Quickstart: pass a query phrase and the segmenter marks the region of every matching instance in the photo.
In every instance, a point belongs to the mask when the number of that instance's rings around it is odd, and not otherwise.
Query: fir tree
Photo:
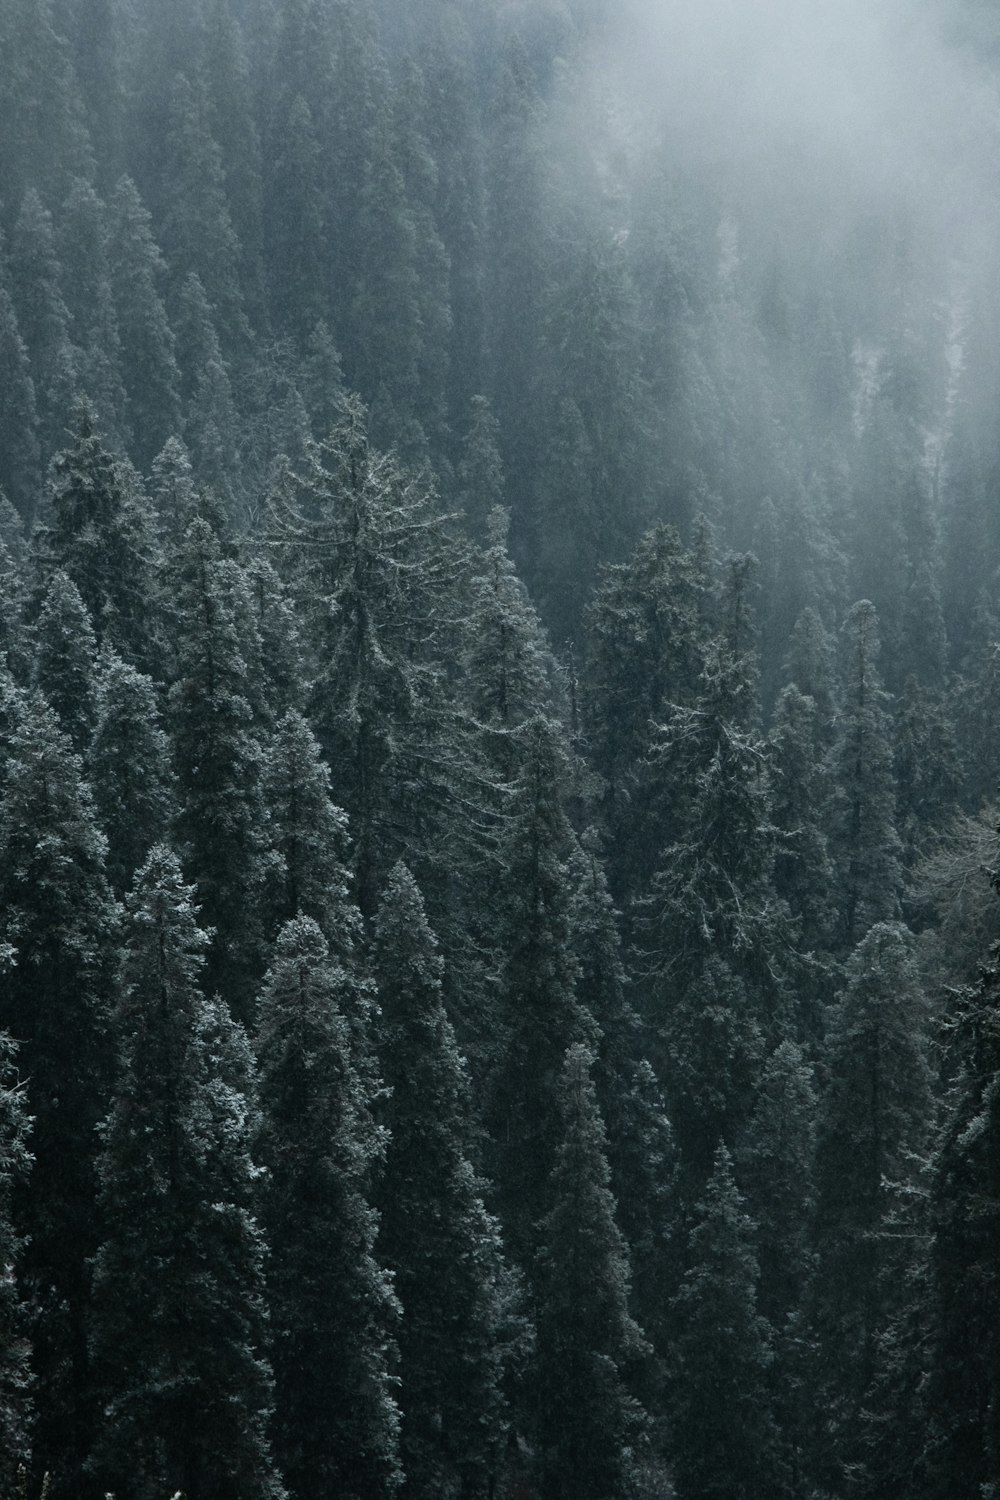
[[[392,1391],[393,1329],[399,1309],[389,1279],[375,1253],[378,1218],[365,1197],[374,1143],[367,1122],[369,1101],[352,1060],[348,1025],[339,1002],[349,982],[313,919],[298,915],[283,927],[259,998],[257,1040],[262,1115],[262,1158],[270,1173],[264,1199],[264,1220],[271,1249],[269,1288],[276,1385],[275,1447],[292,1495],[300,1498],[325,1493],[351,1495],[360,1500],[382,1500],[395,1493],[401,1477],[398,1462],[399,1417]]]
[[[100,1176],[104,1239],[95,1264],[93,1342],[106,1404],[90,1466],[103,1482],[145,1500],[178,1490],[212,1500],[279,1500],[284,1495],[265,1436],[271,1401],[271,1372],[265,1355],[264,1240],[254,1216],[259,1174],[250,1152],[255,1123],[252,1070],[245,1037],[221,1004],[206,1002],[200,987],[207,937],[198,926],[193,888],[184,884],[176,857],[162,844],[152,850],[129,897],[122,993],[115,1023],[121,1049],[112,1108],[104,1126]]]
[[[19,329],[28,353],[38,408],[40,438],[43,453],[49,457],[62,443],[67,418],[77,391],[77,353],[69,338],[69,315],[61,289],[61,270],[57,257],[51,216],[32,187],[25,195],[11,239],[9,260],[12,292],[17,309]]]

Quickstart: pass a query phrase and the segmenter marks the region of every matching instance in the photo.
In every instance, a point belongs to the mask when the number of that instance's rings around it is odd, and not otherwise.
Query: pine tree
[[[200,987],[207,937],[198,925],[193,888],[184,884],[176,856],[160,844],[152,850],[129,897],[122,993],[114,1028],[122,1046],[112,1107],[104,1126],[100,1176],[104,1239],[96,1261],[92,1338],[105,1400],[104,1420],[97,1428],[91,1469],[103,1482],[145,1500],[179,1490],[211,1500],[279,1500],[284,1495],[265,1436],[271,1401],[271,1374],[265,1353],[264,1240],[254,1216],[259,1174],[250,1154],[255,1118],[252,1069],[245,1037],[221,1004],[205,1001]]]
[[[776,1431],[768,1400],[768,1374],[772,1358],[770,1329],[757,1308],[758,1267],[753,1247],[754,1227],[735,1183],[729,1152],[721,1144],[716,1152],[715,1165],[690,1236],[689,1268],[672,1304],[677,1327],[672,1376],[673,1468],[680,1500],[740,1500],[749,1493],[775,1495],[783,1492]]]
[[[16,1069],[17,1047],[10,1037],[0,1031],[0,1268],[0,1462],[0,1497],[4,1500],[15,1500],[17,1470],[28,1460],[31,1407],[30,1347],[27,1337],[27,1311],[20,1298],[18,1271],[24,1243],[14,1224],[12,1201],[14,1185],[26,1181],[32,1161],[27,1144],[30,1128],[24,1084],[20,1080]]]
[[[392,1391],[393,1334],[398,1308],[390,1280],[376,1256],[377,1217],[365,1197],[374,1143],[367,1125],[369,1101],[352,1060],[348,1025],[339,1004],[346,978],[314,920],[298,915],[282,928],[259,998],[257,1038],[262,1116],[262,1159],[270,1174],[264,1198],[264,1221],[271,1249],[269,1292],[276,1386],[275,1448],[293,1497],[343,1493],[364,1500],[386,1500],[399,1487],[398,1414]]]
[[[25,1289],[33,1303],[33,1337],[38,1419],[33,1448],[41,1466],[52,1470],[55,1493],[75,1494],[94,1416],[85,1329],[90,1277],[87,1261],[96,1248],[94,1159],[96,1126],[106,1105],[109,1065],[107,1030],[114,985],[113,965],[118,913],[104,874],[105,842],[97,826],[90,792],[53,711],[34,693],[12,707],[4,764],[4,796],[0,818],[0,941],[14,948],[16,961],[5,975],[0,1006],[0,1026],[20,1041],[20,1063],[28,1082],[28,1106],[35,1120],[32,1147],[37,1162],[30,1191],[16,1190],[17,1220],[29,1237],[23,1260]]]
[[[87,761],[99,820],[108,838],[107,874],[118,897],[130,890],[136,873],[155,844],[161,843],[167,836],[175,812],[169,741],[160,724],[160,710],[153,681],[107,649],[100,658],[96,697],[96,721]]]
[[[377,920],[374,967],[380,1003],[379,1054],[388,1093],[384,1113],[389,1140],[379,1184],[382,1223],[379,1246],[393,1275],[404,1313],[400,1329],[401,1456],[406,1478],[404,1493],[418,1498],[444,1495],[487,1496],[494,1490],[506,1429],[503,1387],[505,1357],[503,1317],[508,1295],[498,1225],[486,1208],[468,1153],[468,1078],[443,1006],[440,955],[426,919],[420,894],[407,868],[400,863],[392,873]]]
[[[558,1086],[561,1129],[549,1188],[551,1207],[541,1222],[536,1285],[537,1350],[534,1370],[540,1491],[545,1500],[599,1500],[626,1492],[634,1473],[646,1417],[630,1390],[630,1374],[650,1350],[628,1310],[630,1269],[627,1248],[615,1220],[603,1126],[591,1074],[594,1055],[583,1043],[568,1048]]]

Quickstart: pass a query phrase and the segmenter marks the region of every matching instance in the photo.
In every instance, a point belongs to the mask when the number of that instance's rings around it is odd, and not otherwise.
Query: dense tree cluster
[[[131,0],[0,1],[0,1497],[226,1500],[631,1500],[635,1497],[971,1500],[1000,1492],[1000,870],[995,835],[1000,703],[999,448],[982,415],[1000,393],[1000,364],[970,280],[962,359],[940,317],[950,268],[939,246],[908,241],[894,202],[822,253],[819,300],[732,184],[671,173],[670,141],[596,95],[592,56],[610,21],[604,0]],[[951,36],[995,67],[990,41],[955,3]],[[585,146],[567,123],[580,92],[592,109]]]

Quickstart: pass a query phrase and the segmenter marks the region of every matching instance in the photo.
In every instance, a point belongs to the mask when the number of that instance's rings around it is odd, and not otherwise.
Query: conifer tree
[[[19,329],[27,349],[38,409],[40,438],[44,455],[49,456],[61,445],[77,387],[77,353],[69,338],[69,315],[61,288],[62,272],[57,257],[51,216],[33,187],[25,195],[11,239],[9,257],[11,289],[17,309]]]
[[[252,1070],[245,1037],[221,1004],[206,1001],[200,987],[207,937],[197,924],[193,887],[184,884],[177,859],[167,847],[156,845],[138,875],[129,900],[121,996],[115,1026],[121,1049],[111,1111],[104,1126],[100,1176],[104,1239],[95,1264],[93,1341],[105,1402],[104,1420],[96,1427],[91,1469],[103,1483],[145,1500],[178,1490],[212,1500],[280,1500],[283,1495],[265,1433],[271,1404],[271,1374],[265,1352],[264,1239],[254,1216],[259,1174],[250,1154],[255,1122]]]
[[[969,1500],[989,1493],[995,1480],[1000,1442],[1000,1355],[994,1311],[1000,1295],[997,1276],[998,1127],[1000,1123],[1000,1050],[998,1046],[997,1009],[999,976],[995,946],[975,985],[962,995],[956,1018],[956,1078],[933,1166],[931,1212],[929,1376],[926,1393],[927,1433],[921,1468],[926,1493],[935,1500]]]
[[[107,874],[118,897],[124,896],[153,846],[165,840],[175,813],[169,740],[160,724],[160,710],[153,681],[107,649],[100,658],[96,697],[96,723],[87,761],[98,815],[108,840]]]
[[[196,517],[187,529],[178,563],[176,606],[178,610],[177,677],[170,690],[170,719],[179,802],[177,828],[186,868],[195,881],[204,918],[214,935],[207,962],[207,989],[219,992],[239,1017],[248,1017],[251,993],[263,967],[263,911],[268,875],[274,861],[268,849],[268,821],[262,793],[263,755],[254,732],[250,682],[229,581],[228,567],[216,536],[206,521]]]
[[[178,72],[172,80],[164,148],[163,183],[164,201],[160,237],[172,276],[177,282],[195,273],[219,319],[219,337],[227,356],[243,348],[249,331],[243,306],[239,280],[239,244],[226,201],[224,173],[220,149],[212,133],[207,90],[203,79]]]
[[[6,1033],[0,1032],[0,1449],[0,1500],[15,1500],[17,1470],[28,1461],[31,1406],[30,1346],[27,1337],[27,1310],[21,1300],[18,1273],[24,1242],[14,1223],[12,1199],[15,1184],[26,1181],[32,1163],[28,1145],[30,1125],[24,1086],[16,1070],[17,1046]]]
[[[121,345],[110,275],[107,212],[90,183],[79,178],[74,183],[60,213],[57,238],[62,274],[62,286],[70,318],[70,331],[77,351],[78,386],[93,402],[105,432],[120,451],[126,447],[126,396],[121,373]]]
[[[501,1217],[512,1256],[521,1267],[530,1270],[538,1244],[538,1226],[549,1205],[548,1185],[558,1133],[557,1084],[567,1047],[594,1038],[594,1022],[577,999],[578,964],[572,943],[572,886],[568,866],[574,843],[564,806],[568,769],[557,726],[538,716],[522,728],[521,768],[511,805],[501,861],[504,872],[500,1036],[495,1055],[490,1119]]]
[[[132,456],[144,472],[168,438],[180,432],[179,377],[175,357],[175,341],[158,287],[166,267],[153,235],[150,216],[132,179],[124,177],[118,182],[109,204],[109,269],[121,344],[121,374],[127,397],[126,422],[133,441]]]
[[[548,1500],[598,1500],[626,1492],[633,1475],[646,1417],[629,1388],[631,1372],[650,1350],[629,1311],[630,1258],[616,1221],[603,1127],[591,1073],[593,1053],[581,1043],[567,1050],[558,1085],[560,1132],[549,1188],[551,1207],[541,1222],[537,1272],[537,1348],[535,1369],[540,1492]]]
[[[316,450],[315,461],[301,480],[288,475],[288,486],[272,500],[272,542],[293,571],[304,604],[306,641],[312,663],[308,710],[323,751],[337,778],[337,795],[351,819],[357,899],[366,919],[374,914],[380,881],[403,846],[419,870],[430,907],[447,877],[444,837],[459,821],[447,815],[463,791],[463,758],[456,750],[458,720],[438,662],[458,645],[463,552],[425,479],[405,472],[394,455],[379,454],[368,441],[363,410],[356,401],[348,404],[338,430]],[[463,826],[473,799],[462,810]]]
[[[200,277],[191,271],[180,289],[175,320],[176,356],[180,371],[184,438],[200,481],[213,489],[224,501],[233,520],[239,515],[238,497],[240,490],[237,419],[229,372],[222,354],[210,304]]]
[[[36,532],[35,544],[43,568],[62,568],[77,588],[90,617],[98,642],[107,644],[141,668],[149,670],[156,658],[155,616],[151,610],[155,543],[152,521],[144,495],[137,493],[129,470],[111,456],[96,426],[96,414],[88,401],[79,402],[70,444],[54,459],[48,503]]]
[[[741,1500],[748,1493],[775,1495],[783,1493],[778,1453],[778,1437],[768,1399],[768,1373],[772,1358],[770,1329],[757,1308],[758,1267],[753,1246],[754,1226],[735,1183],[730,1155],[721,1144],[716,1152],[715,1165],[690,1236],[689,1267],[672,1305],[677,1328],[672,1375],[673,1466],[679,1499]]]
[[[828,1416],[817,1454],[829,1477],[857,1461],[857,1421],[877,1369],[879,1337],[885,1326],[893,1292],[907,1275],[908,1236],[895,1233],[892,1221],[897,1193],[917,1190],[934,1119],[927,1042],[927,1009],[906,928],[881,922],[872,927],[848,962],[846,987],[835,1010],[827,1046],[826,1071],[829,1081],[821,1104],[816,1153],[816,1226],[817,1266],[814,1320],[819,1349],[823,1397]]]
[[[385,1164],[378,1181],[382,1220],[379,1243],[404,1309],[400,1330],[401,1456],[406,1479],[404,1494],[416,1497],[447,1495],[486,1496],[493,1491],[505,1435],[503,1320],[508,1291],[497,1223],[487,1211],[468,1154],[468,1078],[443,1006],[440,955],[425,916],[421,896],[405,865],[394,868],[377,920],[374,968],[380,1004],[378,1047],[387,1094],[383,1115],[388,1132]]]
[[[18,324],[14,306],[4,281],[0,278],[0,440],[0,486],[26,520],[31,520],[40,495],[41,480],[36,399],[29,358]]]
[[[75,752],[82,755],[89,746],[96,720],[95,681],[97,646],[89,615],[76,587],[60,568],[50,576],[37,623],[33,682],[53,709]]]
[[[0,1000],[0,1026],[20,1042],[20,1065],[28,1082],[28,1107],[34,1118],[32,1148],[36,1162],[30,1192],[16,1189],[17,1220],[29,1238],[23,1259],[25,1289],[33,1301],[33,1358],[38,1416],[33,1449],[42,1467],[51,1469],[56,1494],[75,1494],[94,1416],[85,1331],[89,1284],[88,1259],[96,1249],[94,1215],[96,1126],[106,1106],[109,1066],[107,1028],[114,987],[114,960],[118,913],[104,873],[105,841],[97,826],[90,791],[54,713],[36,693],[12,704],[4,764],[4,796],[0,818],[0,941],[14,948],[16,961],[5,975]]]
[[[791,684],[782,691],[776,705],[770,739],[771,798],[770,813],[776,833],[774,868],[774,887],[800,925],[802,947],[815,952],[827,949],[832,938],[833,870],[827,834],[831,793],[829,767],[822,748],[823,731],[816,702]],[[808,1005],[802,1007],[804,1024],[815,1032],[817,1022]]]
[[[377,1216],[365,1197],[374,1143],[367,1122],[369,1101],[351,1057],[349,1028],[339,1003],[347,981],[315,921],[300,914],[283,926],[259,997],[257,1039],[262,1117],[261,1154],[269,1173],[263,1215],[271,1250],[269,1290],[276,1387],[275,1448],[292,1495],[300,1499],[326,1493],[356,1496],[360,1500],[387,1500],[399,1487],[398,1414],[393,1394],[393,1334],[398,1308],[389,1278],[376,1255]]]
[[[844,624],[845,670],[844,695],[834,761],[836,793],[832,847],[836,868],[840,911],[837,936],[843,949],[850,951],[875,922],[893,919],[898,913],[901,849],[896,831],[892,755],[884,693],[876,664],[879,649],[878,620],[872,603],[863,600],[852,607]]]

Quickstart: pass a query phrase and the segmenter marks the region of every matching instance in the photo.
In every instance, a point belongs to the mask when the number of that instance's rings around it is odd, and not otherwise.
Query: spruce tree
[[[402,1462],[406,1478],[403,1494],[426,1498],[452,1494],[481,1498],[493,1493],[506,1430],[503,1384],[505,1358],[503,1321],[507,1284],[498,1225],[483,1205],[483,1188],[470,1165],[468,1079],[442,1002],[441,959],[415,881],[402,863],[393,870],[377,920],[374,966],[380,1004],[378,1051],[387,1092],[383,1115],[388,1134],[385,1164],[378,1179],[381,1214],[380,1250],[393,1274],[404,1312],[399,1334]]]
[[[630,1267],[626,1244],[616,1223],[603,1127],[591,1073],[594,1055],[583,1043],[568,1048],[558,1084],[560,1131],[549,1188],[551,1206],[541,1222],[536,1282],[537,1347],[534,1372],[540,1494],[547,1500],[602,1500],[627,1492],[635,1473],[646,1417],[630,1390],[630,1377],[649,1349],[629,1310]]]
[[[260,1173],[250,1154],[255,1122],[252,1069],[245,1036],[221,1003],[205,1001],[200,984],[208,938],[198,925],[193,888],[184,883],[177,859],[166,846],[156,845],[141,870],[129,898],[121,997],[114,1024],[121,1048],[111,1110],[104,1125],[100,1170],[103,1241],[96,1260],[92,1338],[105,1405],[103,1421],[96,1426],[90,1470],[106,1485],[144,1500],[179,1490],[211,1500],[279,1500],[284,1495],[265,1435],[271,1404],[271,1374],[265,1351],[264,1238],[254,1215]]]
[[[375,1143],[368,1127],[369,1099],[352,1059],[349,1029],[339,1001],[350,984],[313,918],[299,915],[283,926],[258,1001],[257,1049],[262,1117],[261,1155],[269,1173],[262,1213],[271,1251],[268,1287],[276,1385],[275,1448],[292,1495],[300,1499],[326,1493],[381,1500],[395,1493],[401,1478],[398,1460],[399,1417],[393,1393],[394,1329],[399,1307],[375,1244],[379,1219],[365,1196]]]

